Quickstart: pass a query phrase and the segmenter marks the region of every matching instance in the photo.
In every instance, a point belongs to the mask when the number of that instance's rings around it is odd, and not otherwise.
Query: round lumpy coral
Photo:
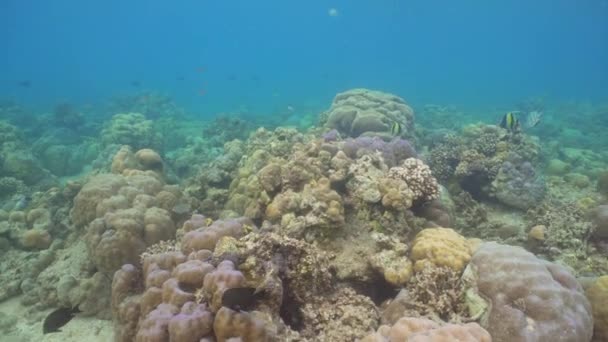
[[[403,317],[392,326],[382,325],[377,332],[365,337],[361,342],[391,342],[395,341],[422,342],[449,342],[453,341],[468,342],[490,342],[492,339],[489,333],[476,323],[458,324],[440,324],[431,320],[422,318]]]
[[[419,272],[427,266],[446,266],[458,272],[463,270],[471,258],[471,248],[469,242],[462,236],[450,228],[429,228],[421,231],[416,237],[414,241],[411,253],[411,257],[415,262],[414,269]]]
[[[468,304],[473,304],[472,298],[482,299],[486,301],[485,305],[476,305],[477,308],[486,307],[481,312],[473,313],[481,317],[481,324],[492,335],[493,341],[503,342],[536,341],[591,341],[593,329],[593,322],[590,303],[586,298],[580,285],[572,274],[562,266],[540,259],[521,248],[493,243],[483,243],[474,254],[462,278],[471,286],[467,292]]]
[[[361,135],[370,135],[391,136],[393,124],[397,123],[401,125],[403,136],[409,136],[413,134],[414,117],[414,113],[411,107],[401,98],[395,95],[367,89],[353,89],[351,90],[337,94],[329,111],[325,114],[327,117],[326,127],[335,129],[349,137],[357,137]]]
[[[594,322],[594,341],[608,341],[608,274],[599,278],[588,288],[586,293],[588,298],[592,305]]]

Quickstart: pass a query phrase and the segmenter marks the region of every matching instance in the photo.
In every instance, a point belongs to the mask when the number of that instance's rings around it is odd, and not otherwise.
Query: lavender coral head
[[[526,209],[538,205],[545,195],[546,189],[544,178],[537,172],[532,164],[517,155],[511,155],[502,165],[495,179],[492,184],[494,194],[497,200],[504,204],[515,208]]]
[[[333,129],[322,135],[324,136],[322,136],[325,142],[333,142],[339,140],[340,140],[341,137],[339,133],[336,129]]]
[[[345,154],[352,158],[358,158],[364,155],[380,152],[386,164],[390,167],[397,166],[406,159],[417,157],[417,153],[407,139],[396,138],[389,142],[387,142],[378,137],[362,136],[364,137],[350,138],[345,141],[342,148]]]

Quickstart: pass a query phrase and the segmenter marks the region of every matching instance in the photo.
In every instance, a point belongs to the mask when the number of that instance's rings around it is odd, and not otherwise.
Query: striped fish
[[[514,132],[519,130],[520,128],[520,124],[519,120],[516,115],[515,112],[507,112],[502,118],[500,123],[500,127],[507,129],[509,131]]]
[[[400,136],[402,132],[402,126],[399,122],[395,121],[391,126],[391,135],[394,136]]]

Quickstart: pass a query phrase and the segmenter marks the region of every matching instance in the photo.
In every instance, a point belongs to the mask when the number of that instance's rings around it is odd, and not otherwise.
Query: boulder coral
[[[586,291],[587,298],[588,298],[593,310],[594,328],[593,341],[608,341],[608,275],[603,276],[598,278]]]
[[[467,265],[471,257],[472,249],[468,240],[452,229],[448,228],[427,228],[417,234],[412,246],[411,254],[411,258],[414,262],[414,270],[417,272],[422,271],[426,266],[448,267],[457,272],[461,272]]]
[[[161,140],[158,134],[154,131],[153,122],[147,119],[143,114],[137,113],[121,113],[113,116],[111,120],[101,132],[101,140],[106,145],[115,144],[131,146],[136,149],[147,148],[158,148]]]
[[[335,129],[345,136],[356,138],[363,135],[373,135],[388,138],[392,137],[391,128],[395,123],[401,124],[402,129],[401,136],[413,138],[414,128],[414,112],[410,106],[401,98],[392,94],[362,88],[360,89],[353,89],[336,95],[329,110],[322,115],[326,118],[325,126],[331,129]]]
[[[85,240],[92,260],[100,271],[110,274],[126,263],[137,263],[139,256],[148,247],[161,241],[174,239],[176,231],[173,209],[184,196],[177,187],[165,184],[159,172],[134,169],[124,169],[121,174],[100,174],[91,178],[82,188],[74,200],[74,205],[70,213],[72,221],[79,228],[86,228]],[[129,150],[122,149],[117,155],[129,154]]]
[[[492,338],[488,332],[476,323],[456,324],[450,324],[440,323],[427,319],[423,318],[403,317],[392,326],[382,325],[377,332],[371,334],[362,339],[361,342],[395,342],[400,341],[423,342],[448,342],[452,341],[469,342],[491,342]]]
[[[471,316],[479,319],[481,324],[492,336],[493,341],[549,341],[553,340],[570,341],[590,341],[593,333],[593,322],[591,306],[576,278],[564,267],[538,258],[522,248],[494,243],[483,243],[473,255],[463,277],[468,289],[466,295]]]

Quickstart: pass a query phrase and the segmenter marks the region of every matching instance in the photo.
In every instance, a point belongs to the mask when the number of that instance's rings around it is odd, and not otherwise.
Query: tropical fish
[[[500,123],[500,127],[507,129],[509,131],[514,132],[519,130],[520,128],[520,124],[519,120],[516,115],[515,112],[507,112],[502,118]]]
[[[527,114],[525,125],[526,128],[532,128],[536,126],[540,123],[543,113],[539,111],[532,111]]]
[[[399,136],[402,132],[402,126],[399,122],[395,121],[391,126],[391,135],[395,136]]]
[[[223,293],[222,298],[222,305],[236,311],[240,310],[245,311],[249,311],[253,309],[259,301],[261,299],[264,297],[265,293],[263,290],[259,291],[255,288],[251,287],[238,287],[228,289]]]
[[[43,334],[51,333],[55,332],[59,332],[61,327],[62,327],[66,324],[74,317],[76,313],[81,312],[77,307],[71,308],[62,307],[51,312],[45,319],[43,325]]]

